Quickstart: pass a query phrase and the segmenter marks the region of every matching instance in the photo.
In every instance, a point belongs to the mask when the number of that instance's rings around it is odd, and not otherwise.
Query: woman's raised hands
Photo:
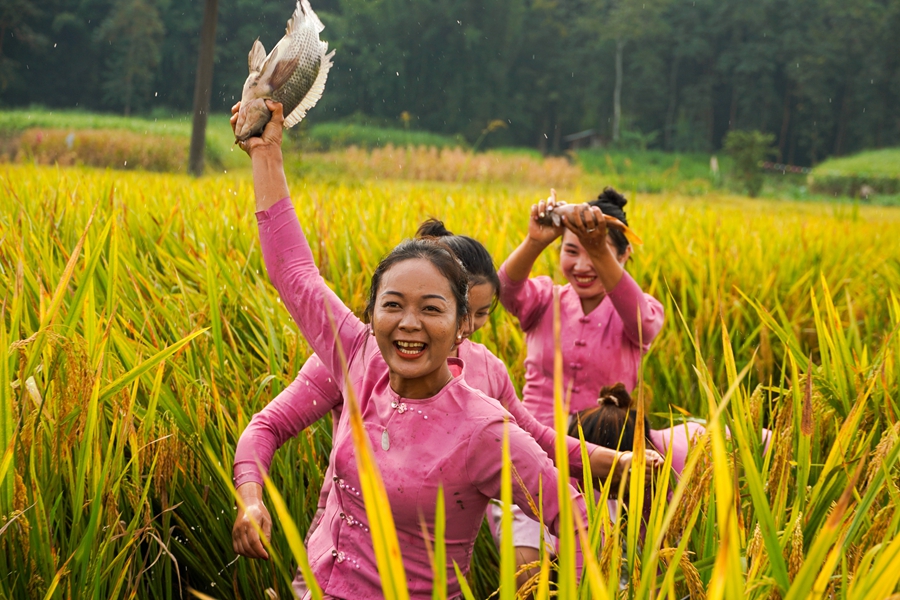
[[[554,225],[551,220],[547,218],[548,213],[561,204],[557,201],[555,188],[550,190],[550,197],[531,206],[531,216],[528,227],[528,238],[536,242],[545,246],[563,234],[565,220],[559,225]]]

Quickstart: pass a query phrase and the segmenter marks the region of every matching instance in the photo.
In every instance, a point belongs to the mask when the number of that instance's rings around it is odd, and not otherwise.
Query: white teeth
[[[592,281],[596,278],[594,277],[580,277],[576,276],[575,278],[577,282],[582,283],[587,283]]]
[[[417,354],[423,350],[426,344],[419,342],[411,342],[397,341],[396,343],[400,352],[406,354]]]

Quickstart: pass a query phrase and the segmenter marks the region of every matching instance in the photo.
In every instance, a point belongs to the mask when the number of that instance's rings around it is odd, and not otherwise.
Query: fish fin
[[[256,72],[260,72],[266,57],[266,53],[263,44],[257,38],[252,47],[248,57],[248,66],[251,73]]]
[[[290,60],[284,60],[275,64],[272,74],[269,80],[269,85],[272,90],[276,90],[283,86],[290,78],[298,65],[300,57],[298,56]]]
[[[311,21],[317,33],[321,33],[324,29],[324,25],[313,10],[308,0],[297,0],[295,10],[292,16],[288,21],[285,33],[289,36],[307,20]]]
[[[323,94],[328,73],[332,65],[332,60],[335,51],[325,54],[329,45],[324,40],[321,44],[322,54],[319,71],[313,84],[310,89],[298,105],[286,118],[284,122],[284,128],[289,128],[298,123],[305,117],[307,113],[321,98]]]

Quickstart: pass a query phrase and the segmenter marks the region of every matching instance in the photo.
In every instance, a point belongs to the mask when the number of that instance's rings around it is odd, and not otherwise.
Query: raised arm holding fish
[[[271,118],[271,112],[266,105],[266,100],[282,103],[285,117],[283,128],[287,129],[300,122],[322,96],[334,51],[327,53],[328,44],[318,38],[324,26],[311,8],[308,0],[298,0],[292,17],[288,20],[285,35],[267,56],[259,38],[254,42],[248,61],[250,73],[243,87],[240,108],[234,130],[236,142],[243,142],[251,137],[260,135]]]

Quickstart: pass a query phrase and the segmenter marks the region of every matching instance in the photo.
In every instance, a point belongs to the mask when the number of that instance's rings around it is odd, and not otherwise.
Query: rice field
[[[257,239],[250,179],[245,172],[202,178],[70,168],[0,165],[0,462],[0,598],[289,598],[294,567],[305,560],[300,542],[315,508],[330,445],[330,423],[322,421],[282,448],[273,463],[267,503],[276,521],[268,563],[234,556],[230,528],[236,511],[230,472],[235,442],[253,413],[287,385],[310,352],[267,279]],[[666,306],[667,323],[644,363],[642,395],[655,425],[692,419],[706,421],[709,433],[693,449],[681,482],[664,475],[650,489],[652,510],[641,534],[638,519],[614,520],[603,501],[590,507],[586,536],[584,578],[574,581],[574,536],[563,536],[559,561],[545,561],[532,589],[536,597],[593,598],[893,598],[900,592],[900,424],[900,210],[882,207],[763,201],[713,194],[692,197],[634,194],[626,190],[630,223],[645,241],[628,268],[637,281]],[[293,179],[290,187],[322,273],[348,305],[362,309],[369,275],[381,256],[430,215],[485,243],[499,264],[525,233],[526,208],[547,190],[528,186],[377,179],[348,182]],[[515,597],[511,543],[497,550],[483,531],[464,592],[471,598]],[[500,309],[476,336],[506,361],[517,384],[523,380],[524,339],[515,321]],[[387,598],[406,597],[397,561],[380,562]],[[559,192],[563,200],[587,199],[597,192],[574,183]],[[373,511],[384,513],[375,476],[366,491]],[[771,449],[765,453],[755,433],[763,426],[775,431]],[[554,274],[555,254],[545,253],[535,271]],[[390,520],[383,518],[383,548],[392,548]],[[638,476],[631,483],[638,507],[644,487]],[[447,597],[437,580],[434,598]]]

